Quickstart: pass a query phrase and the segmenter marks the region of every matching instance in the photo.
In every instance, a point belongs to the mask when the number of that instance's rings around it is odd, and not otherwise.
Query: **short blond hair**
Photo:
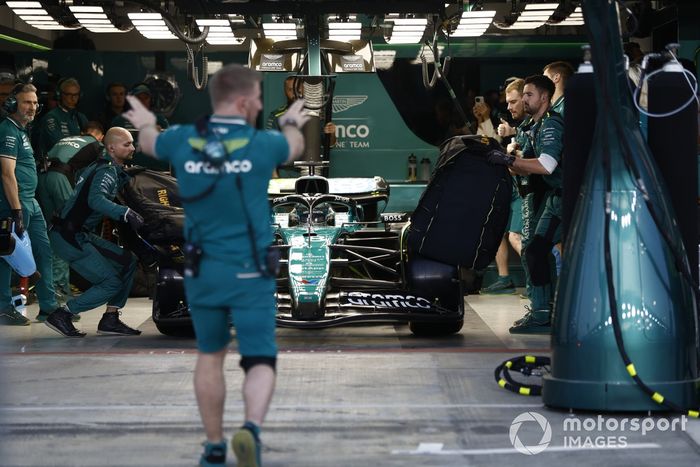
[[[223,67],[215,73],[209,82],[209,91],[212,108],[216,108],[221,102],[229,101],[235,96],[248,94],[252,92],[256,84],[262,80],[262,75],[258,72],[245,67],[239,64],[230,64]]]
[[[524,88],[525,83],[524,79],[518,78],[509,83],[505,89],[506,94],[507,93],[513,91],[518,91],[518,93],[522,95]]]

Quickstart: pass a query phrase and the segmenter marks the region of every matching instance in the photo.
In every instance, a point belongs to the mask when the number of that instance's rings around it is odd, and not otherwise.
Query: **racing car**
[[[381,213],[388,203],[389,187],[384,178],[328,178],[315,175],[294,179],[272,179],[268,192],[275,247],[280,253],[280,270],[277,276],[277,324],[282,327],[303,328],[321,328],[356,323],[408,323],[412,332],[421,335],[444,335],[458,332],[463,324],[463,295],[457,267],[436,262],[408,252],[405,241],[409,219],[408,213]],[[192,329],[184,290],[181,227],[183,214],[177,194],[176,183],[165,175],[142,169],[131,169],[133,180],[122,197],[125,204],[138,206],[146,219],[160,219],[159,225],[147,226],[138,239],[126,229],[121,234],[129,247],[134,247],[139,257],[155,265],[157,272],[156,288],[153,294],[153,319],[160,333],[176,336],[191,335]]]

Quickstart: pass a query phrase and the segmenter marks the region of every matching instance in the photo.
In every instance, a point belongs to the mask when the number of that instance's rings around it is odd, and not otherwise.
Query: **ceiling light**
[[[161,13],[128,13],[129,18],[140,34],[149,39],[177,39],[177,37],[172,33],[163,19]]]
[[[211,26],[229,26],[231,22],[227,19],[197,19],[196,22],[197,25],[202,27]]]
[[[551,26],[580,26],[585,24],[582,11],[580,5],[565,19],[557,23],[550,23]]]

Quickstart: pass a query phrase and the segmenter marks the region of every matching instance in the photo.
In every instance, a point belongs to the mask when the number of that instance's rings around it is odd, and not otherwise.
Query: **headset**
[[[79,83],[76,78],[69,77],[67,78],[63,78],[59,80],[56,86],[55,93],[55,100],[59,102],[61,101],[61,95],[63,91],[62,88],[68,84],[72,84],[76,85],[80,87]],[[79,99],[83,97],[82,87],[79,95]]]
[[[18,104],[17,95],[22,92],[22,90],[26,85],[31,83],[25,83],[19,82],[14,86],[9,95],[1,107],[10,115],[16,113],[18,110]],[[41,110],[42,106],[41,104],[37,108],[36,113],[38,115]]]

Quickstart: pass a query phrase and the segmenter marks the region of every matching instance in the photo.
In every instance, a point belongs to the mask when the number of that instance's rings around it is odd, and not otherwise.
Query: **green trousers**
[[[132,286],[137,263],[136,257],[129,251],[92,233],[80,232],[72,235],[59,232],[59,229],[53,229],[50,233],[51,242],[59,256],[68,262],[73,269],[93,285],[82,294],[67,301],[66,305],[71,312],[75,314],[93,309],[102,305],[113,306],[121,309],[126,303]]]
[[[32,246],[32,252],[41,277],[34,288],[39,302],[40,310],[50,313],[58,307],[55,296],[53,284],[52,261],[52,253],[47,234],[47,227],[38,202],[34,199],[27,201],[21,200],[25,230],[29,235]],[[0,259],[0,308],[11,306],[11,278],[12,270],[6,261]],[[0,217],[6,218],[10,216],[10,211],[0,212]]]

